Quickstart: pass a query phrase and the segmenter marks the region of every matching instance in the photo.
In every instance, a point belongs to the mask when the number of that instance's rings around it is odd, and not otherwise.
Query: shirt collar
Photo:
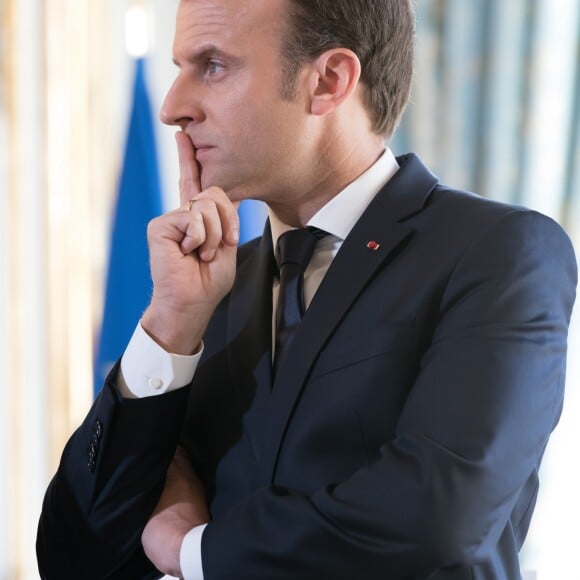
[[[329,233],[342,241],[346,238],[373,199],[382,188],[395,174],[399,170],[399,166],[391,150],[387,147],[384,153],[372,166],[347,186],[318,211],[309,221],[307,225],[316,227]],[[274,248],[276,248],[278,237],[292,228],[279,220],[270,210],[269,217]]]

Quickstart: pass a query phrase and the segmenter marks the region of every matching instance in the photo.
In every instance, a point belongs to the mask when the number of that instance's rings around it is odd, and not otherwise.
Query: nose
[[[200,122],[202,119],[202,114],[199,105],[193,97],[194,93],[192,87],[188,87],[181,74],[179,74],[168,91],[160,111],[160,120],[165,124],[173,126],[178,126],[183,130],[192,122]]]

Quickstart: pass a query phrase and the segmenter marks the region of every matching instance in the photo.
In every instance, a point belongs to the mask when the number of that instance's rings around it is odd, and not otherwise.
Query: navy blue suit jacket
[[[191,387],[158,398],[139,401],[122,400],[108,383],[81,427],[71,438],[46,496],[37,536],[39,564],[43,578],[155,578],[140,547],[140,534],[162,488],[164,473],[180,438],[206,486],[212,517],[202,539],[205,580],[371,580],[375,579],[494,580],[519,578],[517,553],[525,537],[537,495],[539,462],[562,407],[567,331],[576,286],[576,264],[570,242],[559,226],[540,214],[441,186],[416,156],[400,157],[401,170],[378,194],[345,241],[316,294],[274,382],[271,375],[272,280],[275,270],[268,225],[263,237],[240,248],[235,286],[217,309],[206,334],[204,355]],[[380,245],[376,251],[366,247],[371,239]]]

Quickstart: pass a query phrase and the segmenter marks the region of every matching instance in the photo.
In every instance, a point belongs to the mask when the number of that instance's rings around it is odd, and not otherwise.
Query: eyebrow
[[[190,63],[194,63],[201,62],[207,60],[212,57],[219,56],[224,57],[230,60],[234,61],[238,60],[236,58],[226,53],[213,44],[210,44],[203,47],[193,55],[189,55],[185,60]],[[178,68],[182,68],[175,57],[173,57],[172,62]]]

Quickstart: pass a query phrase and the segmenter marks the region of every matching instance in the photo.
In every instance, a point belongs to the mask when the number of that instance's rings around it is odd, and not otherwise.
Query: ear
[[[350,50],[343,48],[336,48],[324,52],[311,63],[310,91],[311,107],[311,113],[315,115],[324,115],[335,109],[351,96],[358,84],[361,72],[361,66],[358,57]]]

